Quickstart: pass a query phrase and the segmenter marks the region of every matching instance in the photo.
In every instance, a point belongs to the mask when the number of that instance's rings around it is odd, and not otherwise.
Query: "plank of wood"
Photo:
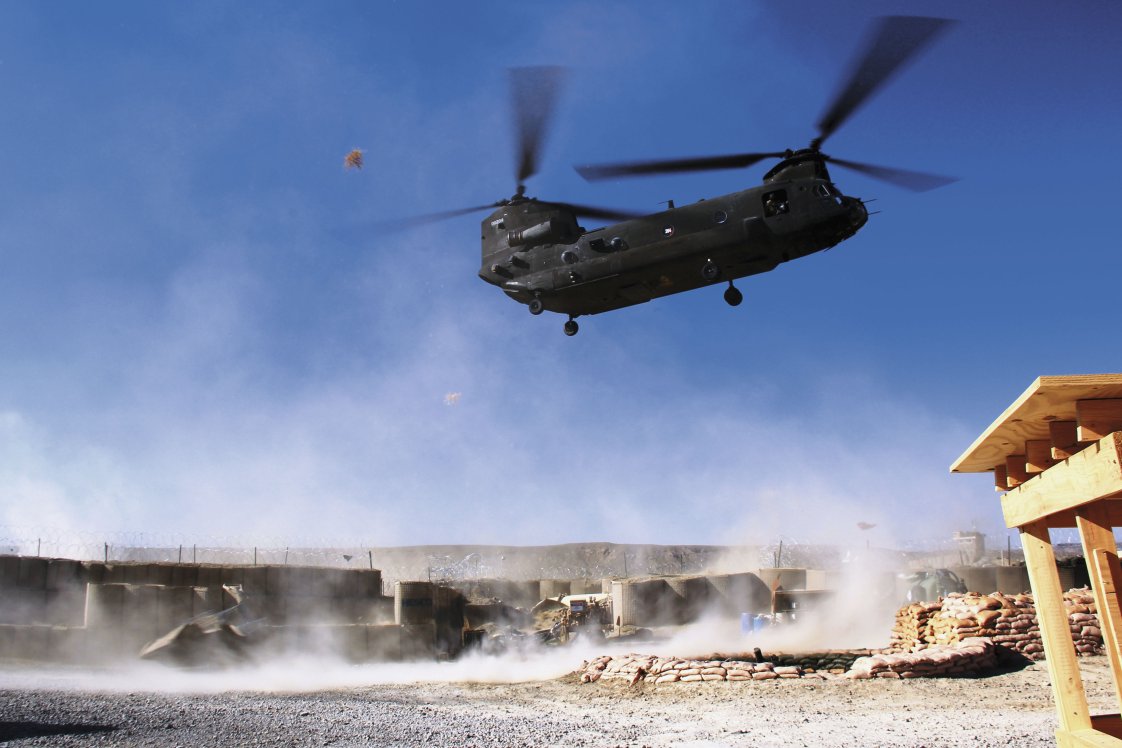
[[[1099,374],[1095,375],[1049,376],[1038,377],[974,442],[951,466],[951,472],[986,472],[1003,463],[1006,456],[1020,452],[1026,441],[1049,438],[1048,424],[1052,421],[1076,421],[1075,402],[1079,400],[1111,398],[1122,398],[1122,374]]]
[[[1079,441],[1094,441],[1102,438],[1112,432],[1122,430],[1122,399],[1085,399],[1076,401],[1077,437]]]
[[[1039,440],[1030,440],[1025,443],[1025,453],[1026,471],[1031,474],[1040,473],[1056,464],[1056,460],[1052,458],[1052,443],[1050,439],[1043,439]]]
[[[1049,423],[1049,434],[1052,445],[1052,457],[1057,461],[1066,459],[1081,450],[1085,445],[1080,445],[1077,435],[1077,424],[1075,420],[1068,421],[1053,421]]]
[[[1003,463],[1002,465],[995,466],[994,471],[995,489],[999,491],[1006,491],[1010,489],[1007,478],[1006,469]]]
[[[1076,515],[1079,510],[1073,509],[1047,515],[1046,521],[1049,529],[1077,528]],[[1122,527],[1122,499],[1107,499],[1095,502],[1095,506],[1103,508],[1107,513],[1109,525],[1113,527]]]
[[[1006,480],[1009,487],[1014,488],[1024,483],[1031,477],[1026,468],[1026,456],[1022,454],[1009,455],[1005,460]]]
[[[1090,715],[1067,615],[1063,603],[1062,591],[1054,553],[1047,527],[1043,520],[1020,527],[1022,547],[1035,603],[1036,613],[1061,730],[1071,732],[1091,729]]]
[[[1056,736],[1058,748],[1122,748],[1122,740],[1113,736],[1107,732],[1094,729],[1086,729],[1074,731],[1056,730]]]
[[[1106,508],[1098,502],[1077,512],[1077,522],[1095,600],[1105,649],[1110,663],[1116,696],[1122,710],[1122,625],[1122,610],[1119,603],[1118,590],[1122,577],[1117,551],[1117,543]]]
[[[1122,496],[1122,432],[1115,432],[1061,463],[1027,481],[1002,496],[1001,501],[1004,517],[1008,527],[1018,527],[1060,512],[1074,509],[1097,500]]]

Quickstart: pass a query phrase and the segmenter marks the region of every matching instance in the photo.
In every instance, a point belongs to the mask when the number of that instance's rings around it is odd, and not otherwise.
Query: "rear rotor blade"
[[[826,156],[825,159],[831,163],[860,172],[872,177],[918,192],[922,192],[945,186],[958,180],[959,178],[874,165],[834,158]]]
[[[845,85],[818,123],[819,135],[815,142],[817,147],[831,135],[872,95],[892,76],[938,35],[947,29],[954,21],[939,18],[900,16],[882,17],[872,30],[867,47],[854,66]]]
[[[517,137],[517,183],[521,185],[538,170],[540,153],[560,91],[565,72],[563,68],[555,66],[511,68],[510,73],[512,101]]]
[[[620,177],[740,168],[749,166],[768,158],[782,158],[785,154],[781,152],[774,153],[751,153],[720,156],[673,159],[669,160],[627,162],[601,165],[585,165],[574,167],[585,180],[594,181]]]
[[[631,212],[614,209],[570,203],[549,202],[548,204],[568,209],[578,216],[616,221],[622,221],[642,217],[644,213]]]

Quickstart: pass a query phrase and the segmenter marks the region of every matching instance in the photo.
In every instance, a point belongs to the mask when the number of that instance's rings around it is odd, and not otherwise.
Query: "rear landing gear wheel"
[[[716,281],[720,275],[720,269],[718,265],[709,259],[702,267],[701,272],[702,277],[707,281]]]
[[[529,310],[532,315],[540,315],[544,309],[544,303],[538,298],[534,298],[528,303]]]
[[[579,326],[575,320],[571,319],[565,322],[563,328],[565,335],[570,336],[570,337],[576,335],[579,330]]]
[[[724,293],[724,299],[728,305],[735,307],[739,305],[743,300],[743,295],[741,291],[733,286],[732,282],[730,280],[729,286]]]

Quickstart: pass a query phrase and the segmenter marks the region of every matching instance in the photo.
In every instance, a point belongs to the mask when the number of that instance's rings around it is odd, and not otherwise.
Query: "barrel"
[[[394,601],[395,623],[399,625],[408,625],[432,623],[434,614],[434,588],[432,583],[427,581],[407,582],[395,582]]]

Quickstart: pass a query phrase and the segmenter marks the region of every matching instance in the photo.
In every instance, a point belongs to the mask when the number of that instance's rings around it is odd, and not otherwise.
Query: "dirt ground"
[[[527,683],[378,682],[377,671],[354,671],[344,685],[320,683],[308,691],[290,683],[269,690],[267,680],[248,681],[206,692],[172,683],[156,687],[141,680],[129,691],[118,682],[103,690],[87,675],[0,671],[0,745],[116,745],[161,746],[204,744],[283,746],[389,746],[422,745],[477,746],[927,746],[1053,746],[1056,721],[1045,664],[1039,663],[1017,671],[976,678],[856,681],[839,678],[822,681],[785,680],[627,686],[623,680],[580,685],[575,676]],[[1082,669],[1093,713],[1117,711],[1106,657],[1083,659]]]

